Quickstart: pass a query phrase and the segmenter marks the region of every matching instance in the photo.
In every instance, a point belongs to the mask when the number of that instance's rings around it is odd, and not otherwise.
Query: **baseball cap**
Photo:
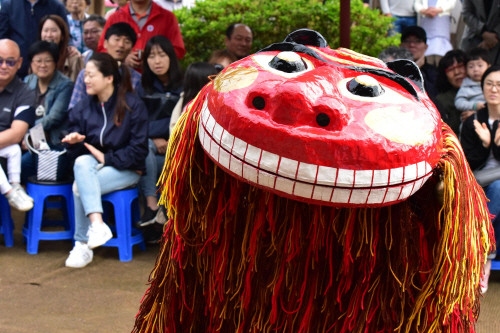
[[[410,36],[415,36],[419,39],[425,43],[426,43],[426,33],[424,29],[418,26],[409,26],[404,29],[401,35],[401,42],[403,42]]]

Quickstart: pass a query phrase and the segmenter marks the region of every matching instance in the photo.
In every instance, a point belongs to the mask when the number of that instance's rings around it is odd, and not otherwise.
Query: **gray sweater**
[[[479,82],[474,81],[467,77],[463,81],[461,86],[456,95],[455,100],[455,104],[458,111],[477,110],[476,104],[479,102],[485,102],[484,96]]]

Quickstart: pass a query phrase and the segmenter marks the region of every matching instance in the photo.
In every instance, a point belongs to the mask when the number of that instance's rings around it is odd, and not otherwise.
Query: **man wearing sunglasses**
[[[33,126],[35,119],[35,113],[33,105],[35,104],[35,92],[27,87],[16,74],[21,67],[23,60],[20,54],[20,49],[16,42],[8,39],[0,39],[0,156],[8,160],[8,181],[3,170],[0,170],[0,192],[6,196],[11,206],[19,210],[25,211],[31,209],[33,205],[32,199],[27,195],[19,184],[20,180],[20,175],[21,151],[19,145],[29,127]]]

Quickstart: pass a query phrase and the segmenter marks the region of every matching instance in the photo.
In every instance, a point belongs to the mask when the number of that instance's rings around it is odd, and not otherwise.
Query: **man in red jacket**
[[[152,37],[158,35],[162,35],[168,38],[174,47],[177,56],[180,60],[184,56],[185,52],[184,44],[177,20],[173,13],[163,8],[151,0],[131,0],[128,4],[120,8],[108,18],[99,42],[98,48],[98,52],[104,52],[104,36],[108,27],[117,22],[126,22],[134,29],[137,35],[137,40],[132,51],[126,60],[126,64],[136,69],[140,70],[142,52],[148,40]]]

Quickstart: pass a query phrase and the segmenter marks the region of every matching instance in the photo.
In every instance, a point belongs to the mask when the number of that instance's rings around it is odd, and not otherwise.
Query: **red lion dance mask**
[[[344,49],[331,50],[319,33],[304,29],[290,34],[283,43],[274,44],[229,66],[204,88],[183,114],[170,140],[163,174],[160,182],[169,217],[160,254],[150,278],[150,285],[136,319],[135,332],[472,332],[479,312],[479,284],[482,266],[493,245],[493,235],[483,191],[475,181],[458,142],[424,91],[420,72],[414,63],[402,60],[388,63]]]

